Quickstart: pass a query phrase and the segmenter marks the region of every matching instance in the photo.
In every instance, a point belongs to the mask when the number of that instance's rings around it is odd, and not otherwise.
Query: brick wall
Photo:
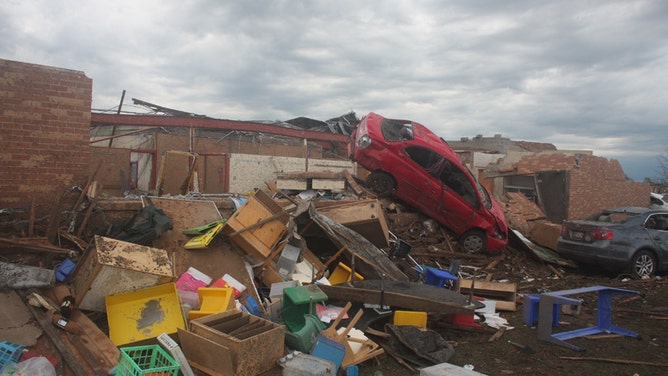
[[[28,206],[34,198],[36,205],[36,216],[49,214],[53,203],[64,191],[65,187],[85,184],[88,175],[92,82],[83,72],[39,65],[0,59],[0,175],[1,207],[18,208]]]
[[[581,219],[606,208],[625,206],[638,206],[645,207],[649,206],[649,193],[651,188],[649,184],[627,180],[621,166],[617,160],[610,160],[600,157],[583,155],[577,158],[577,163],[569,172],[569,198],[568,219]]]
[[[540,154],[525,156],[517,163],[517,175],[523,175],[530,174],[541,171],[559,171],[572,169],[576,163],[576,159],[574,155],[569,155],[561,153],[540,153]]]

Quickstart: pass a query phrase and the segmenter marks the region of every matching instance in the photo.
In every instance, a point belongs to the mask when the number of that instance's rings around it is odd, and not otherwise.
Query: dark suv
[[[465,252],[474,253],[486,250],[495,252],[501,250],[508,242],[506,218],[503,211],[497,202],[477,181],[458,155],[449,147],[447,143],[421,124],[407,120],[387,119],[375,113],[370,113],[361,120],[357,129],[352,133],[348,148],[349,157],[370,172],[365,184],[381,197],[393,196],[413,206],[451,230],[459,237],[460,248]]]

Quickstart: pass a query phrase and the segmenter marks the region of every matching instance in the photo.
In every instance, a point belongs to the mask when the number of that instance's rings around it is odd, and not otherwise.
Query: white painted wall
[[[229,193],[244,194],[252,191],[256,188],[264,187],[266,181],[275,181],[277,173],[312,171],[323,172],[340,172],[346,168],[353,176],[356,172],[356,164],[350,161],[315,159],[307,159],[302,158],[269,156],[249,154],[230,154]]]

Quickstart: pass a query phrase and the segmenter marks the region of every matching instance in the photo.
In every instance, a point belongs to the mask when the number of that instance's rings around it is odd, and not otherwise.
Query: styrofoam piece
[[[288,281],[273,283],[271,284],[269,298],[273,301],[277,299],[281,299],[283,296],[283,291],[285,288],[298,286],[300,282],[293,280]]]
[[[484,304],[484,305],[485,306],[475,310],[476,313],[484,314],[489,313],[495,313],[496,311],[496,301],[494,300],[487,299],[483,299],[479,301]]]
[[[447,363],[441,363],[433,366],[428,367],[420,369],[420,376],[482,376],[486,376],[485,374],[469,369],[458,366],[453,364]]]
[[[296,264],[292,276],[291,280],[296,280],[303,284],[310,284],[313,279],[317,273],[312,263],[305,259],[304,260]]]
[[[164,348],[169,351],[174,358],[179,364],[181,372],[186,376],[195,376],[186,358],[178,344],[166,333],[162,333],[156,338]]]
[[[358,329],[353,327],[348,333],[348,337],[354,339],[354,341],[349,341],[350,348],[355,355],[362,349],[364,341],[368,340],[364,332]],[[337,333],[340,334],[346,330],[346,327],[341,327],[337,329]]]

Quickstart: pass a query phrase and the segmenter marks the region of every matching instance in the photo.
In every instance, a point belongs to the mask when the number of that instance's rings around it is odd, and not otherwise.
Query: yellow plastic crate
[[[121,294],[106,296],[105,299],[110,339],[117,346],[128,344],[156,337],[162,333],[173,334],[177,333],[178,328],[185,329],[185,322],[180,305],[175,283],[170,283]]]
[[[352,269],[340,261],[337,266],[328,279],[332,285],[334,285],[342,283],[349,282],[351,278]],[[355,281],[359,281],[364,280],[363,276],[356,272],[355,273]]]
[[[419,327],[426,328],[427,324],[427,313],[419,311],[407,311],[395,310],[393,320],[393,325],[400,326],[415,326]]]
[[[232,301],[233,289],[230,287],[223,288],[209,287],[199,288],[198,293],[201,304],[199,310],[191,310],[188,314],[190,320],[226,311],[230,306],[230,302]]]

